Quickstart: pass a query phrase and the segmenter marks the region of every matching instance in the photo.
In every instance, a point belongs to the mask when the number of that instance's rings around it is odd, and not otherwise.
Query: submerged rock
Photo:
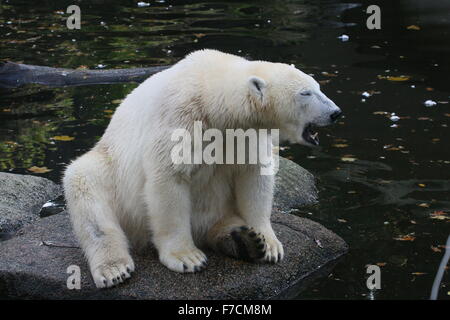
[[[335,260],[347,252],[348,247],[342,239],[316,222],[289,214],[283,212],[296,207],[317,202],[317,192],[314,185],[314,179],[311,174],[291,161],[280,158],[280,169],[277,176],[274,209],[272,220],[274,229],[285,249],[285,259],[279,264],[254,264],[236,260],[208,251],[208,266],[205,271],[194,274],[180,274],[169,270],[160,263],[155,249],[149,248],[146,252],[132,254],[137,267],[131,279],[115,288],[100,290],[95,287],[82,252],[74,237],[67,212],[44,218],[37,222],[21,229],[21,235],[0,243],[0,298],[91,299],[262,299],[295,297],[312,279],[328,274],[334,264]],[[67,268],[74,265],[79,266],[81,271],[81,289],[69,290],[67,286],[68,277]]]

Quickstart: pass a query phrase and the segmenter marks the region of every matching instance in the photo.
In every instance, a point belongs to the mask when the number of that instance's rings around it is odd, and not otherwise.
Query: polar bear
[[[158,252],[160,262],[171,270],[178,272],[198,272],[206,267],[207,257],[201,249],[207,247],[235,258],[250,261],[276,263],[284,258],[283,247],[273,230],[270,221],[274,182],[274,175],[261,175],[258,164],[224,165],[174,165],[169,156],[174,145],[170,133],[179,128],[191,130],[195,121],[201,121],[204,128],[214,128],[222,131],[228,128],[279,128],[281,140],[312,146],[318,145],[318,138],[312,127],[332,124],[342,111],[321,92],[319,84],[310,76],[290,65],[263,61],[249,61],[240,57],[214,50],[201,50],[192,53],[168,69],[150,77],[130,93],[116,110],[103,136],[91,150],[71,163],[65,171],[63,181],[68,208],[75,233],[85,254],[96,286],[101,288],[114,286],[129,278],[135,267],[129,247],[140,248],[152,241]]]

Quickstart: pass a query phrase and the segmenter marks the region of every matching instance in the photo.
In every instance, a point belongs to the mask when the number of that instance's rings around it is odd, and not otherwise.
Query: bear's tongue
[[[319,141],[318,132],[314,132],[312,129],[312,125],[310,124],[308,124],[305,128],[302,135],[305,141],[306,141],[311,144],[316,145],[316,146],[319,145]]]

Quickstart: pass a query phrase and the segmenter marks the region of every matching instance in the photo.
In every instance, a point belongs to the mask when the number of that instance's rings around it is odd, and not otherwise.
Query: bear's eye
[[[304,92],[303,90],[300,94],[303,96],[311,96],[312,94],[313,93],[309,90],[305,90]]]

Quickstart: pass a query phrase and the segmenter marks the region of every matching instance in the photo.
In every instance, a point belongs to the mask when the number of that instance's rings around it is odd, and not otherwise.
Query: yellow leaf
[[[63,136],[55,136],[51,138],[51,139],[59,141],[71,141],[75,139],[76,138],[65,135],[61,135]]]
[[[422,188],[426,187],[426,185],[421,183],[417,185]]]
[[[107,109],[105,110],[103,110],[103,112],[108,113],[112,113],[115,111]]]
[[[386,79],[390,81],[407,81],[411,78],[408,76],[388,76]]]
[[[386,266],[387,263],[383,262],[378,262],[380,263],[376,263],[377,266],[382,267]]]
[[[401,236],[394,238],[394,240],[401,241],[414,241],[415,239],[415,237],[411,235],[404,235],[406,236]]]
[[[421,28],[419,26],[415,25],[411,25],[406,28],[409,30],[420,30]]]
[[[46,173],[52,171],[52,169],[48,169],[47,167],[41,167],[33,166],[29,168],[26,170],[36,173]]]
[[[343,148],[348,147],[348,144],[334,144],[331,146],[338,148]]]
[[[112,103],[115,104],[119,104],[124,100],[122,99],[115,99],[117,100],[113,100]]]
[[[356,158],[346,157],[342,157],[341,160],[345,162],[353,162],[357,160]]]

